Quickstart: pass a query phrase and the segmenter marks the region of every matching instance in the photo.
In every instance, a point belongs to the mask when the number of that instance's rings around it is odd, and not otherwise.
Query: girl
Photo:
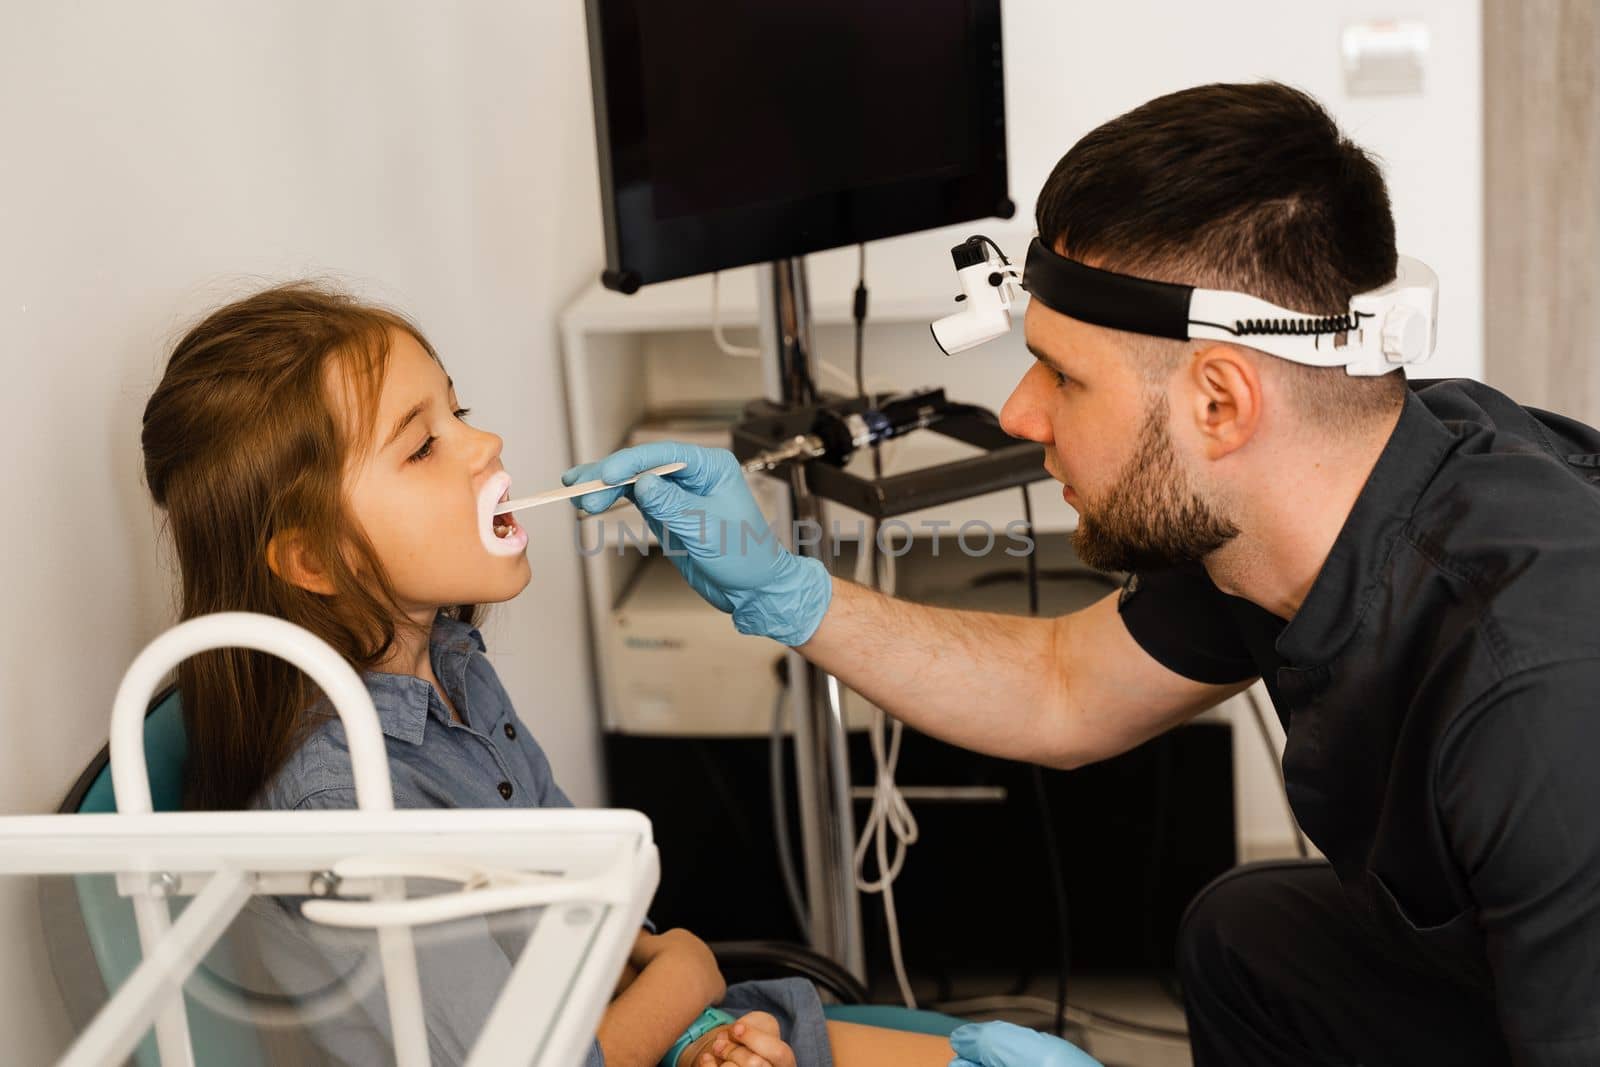
[[[397,807],[569,806],[542,751],[514,710],[487,657],[476,626],[480,604],[509,600],[529,583],[525,531],[492,509],[510,490],[498,436],[471,426],[435,351],[406,318],[309,284],[290,283],[217,309],[180,340],[144,415],[142,440],[148,486],[167,518],[181,575],[181,617],[238,609],[272,614],[300,625],[339,649],[367,681],[385,737]],[[687,931],[641,932],[586,1062],[589,1067],[653,1067],[710,1004],[741,1017],[695,1040],[669,1067],[791,1067],[947,1064],[952,1052],[946,1039],[824,1021],[815,989],[800,979],[726,986],[708,947]],[[235,649],[200,654],[177,670],[188,742],[186,805],[193,809],[312,809],[356,806],[347,744],[339,722],[296,668],[264,654]],[[437,1064],[464,1060],[520,948],[513,931],[422,954],[430,1050]],[[289,901],[264,953],[279,978],[334,948],[312,942]],[[388,1061],[380,1003],[370,1025],[319,1031],[319,1042],[347,1063]]]

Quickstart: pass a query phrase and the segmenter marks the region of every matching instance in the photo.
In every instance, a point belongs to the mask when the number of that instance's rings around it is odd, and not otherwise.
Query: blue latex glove
[[[1102,1067],[1099,1061],[1065,1040],[1007,1022],[997,1022],[963,1025],[951,1033],[950,1042],[957,1056],[948,1067]]]
[[[572,467],[561,476],[564,485],[596,479],[615,484],[659,465],[683,461],[686,469],[664,477],[646,475],[630,486],[593,492],[573,499],[574,506],[589,513],[603,512],[624,494],[632,499],[684,578],[709,603],[732,616],[739,632],[766,636],[790,646],[806,643],[818,628],[831,600],[832,580],[821,560],[797,557],[784,548],[758,507],[732,452],[675,442],[656,442],[619,450],[601,461]]]

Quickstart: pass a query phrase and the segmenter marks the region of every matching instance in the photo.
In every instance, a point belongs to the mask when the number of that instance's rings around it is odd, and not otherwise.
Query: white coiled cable
[[[904,724],[873,704],[869,737],[875,772],[871,803],[854,855],[854,879],[859,892],[882,894],[892,964],[905,1007],[917,1008],[905,968],[893,890],[910,846],[918,840],[919,832],[917,821],[895,780]],[[895,556],[877,552],[878,523],[866,523],[857,557],[856,579],[859,584],[874,585],[887,596],[895,594]],[[866,860],[869,850],[875,854],[878,876],[870,880],[866,874]],[[878,576],[875,562],[882,560],[882,583],[869,580]],[[895,841],[891,859],[889,841]]]

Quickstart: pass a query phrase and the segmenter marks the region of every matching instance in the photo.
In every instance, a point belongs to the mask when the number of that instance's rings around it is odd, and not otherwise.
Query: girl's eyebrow
[[[431,406],[432,399],[428,398],[418,403],[399,419],[382,447],[385,449],[394,443],[412,421]],[[453,391],[453,379],[447,378],[447,390]]]
[[[399,419],[383,447],[386,448],[393,444],[413,420],[431,405],[431,398],[418,403],[409,410],[404,416]]]

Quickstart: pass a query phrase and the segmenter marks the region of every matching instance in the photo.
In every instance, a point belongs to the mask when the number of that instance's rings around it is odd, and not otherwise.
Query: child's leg
[[[947,1038],[900,1031],[853,1023],[829,1020],[827,1026],[835,1067],[883,1067],[889,1063],[898,1067],[947,1067],[955,1055]]]

